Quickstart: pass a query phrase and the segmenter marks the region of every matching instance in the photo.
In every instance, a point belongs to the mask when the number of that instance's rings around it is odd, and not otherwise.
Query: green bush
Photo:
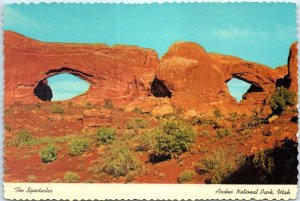
[[[76,156],[80,155],[86,151],[89,147],[89,143],[86,139],[76,138],[74,139],[72,139],[69,144],[69,154],[72,156]]]
[[[128,175],[130,172],[135,171],[139,169],[141,165],[139,160],[138,159],[131,151],[127,146],[118,144],[114,146],[112,145],[109,150],[103,155],[104,163],[102,167],[102,171],[108,174],[116,177]]]
[[[56,114],[60,114],[64,113],[64,109],[59,105],[55,105],[57,104],[53,105],[51,109],[52,113]]]
[[[63,182],[68,183],[75,183],[79,181],[80,180],[80,176],[77,174],[73,172],[69,171],[65,173],[63,180]]]
[[[278,87],[275,92],[271,97],[269,103],[274,114],[280,114],[287,109],[288,106],[292,106],[296,104],[295,103],[296,93],[288,90],[288,89],[282,86],[280,87]]]
[[[143,119],[137,118],[135,119],[133,119],[129,121],[126,125],[127,129],[141,129],[148,128],[149,126],[148,122]]]
[[[181,121],[176,119],[171,119],[173,120],[168,120],[162,124],[161,128],[156,131],[157,132],[155,136],[156,141],[154,146],[153,155],[154,156],[160,158],[160,157],[164,158],[168,158],[170,157],[172,158],[177,157],[183,153],[189,150],[191,146],[195,139],[195,134],[193,129],[192,128]]]
[[[220,128],[222,129],[217,129],[217,138],[220,138],[218,139],[231,135],[232,134],[230,130],[226,128]]]
[[[107,109],[113,109],[114,108],[113,101],[110,99],[104,99],[103,103],[103,107]]]
[[[57,158],[57,151],[54,145],[49,145],[41,149],[40,154],[41,159],[43,163],[46,163],[55,161]]]
[[[213,183],[216,184],[221,183],[224,178],[232,172],[233,168],[233,164],[229,162],[228,156],[229,154],[221,150],[213,152],[211,155],[210,155],[203,159],[201,162],[203,165],[205,169],[202,171],[212,173],[212,178],[211,178],[209,183]]]
[[[99,143],[102,144],[110,144],[114,141],[116,133],[116,130],[114,128],[106,127],[102,127],[104,128],[99,128],[96,134],[96,138]]]
[[[219,120],[219,119],[222,115],[221,111],[219,109],[215,109],[214,111],[214,115],[217,121]]]
[[[184,171],[180,173],[177,179],[178,183],[187,183],[191,181],[195,176],[195,172],[191,170],[184,170]]]
[[[11,142],[11,145],[16,146],[22,146],[31,145],[34,140],[33,136],[32,135],[29,131],[25,130],[21,130],[19,131],[18,131],[14,137]]]

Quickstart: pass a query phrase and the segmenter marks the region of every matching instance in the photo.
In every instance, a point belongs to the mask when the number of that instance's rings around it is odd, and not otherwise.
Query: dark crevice
[[[94,82],[93,82],[89,79],[87,78],[92,78],[93,76],[93,75],[86,73],[83,72],[78,70],[75,70],[71,68],[66,67],[62,67],[62,68],[51,70],[50,70],[44,74],[48,75],[53,76],[53,75],[62,73],[66,72],[64,73],[69,73],[74,75],[82,79],[86,80],[91,83],[94,84]]]
[[[35,96],[36,96],[43,101],[51,101],[51,100],[53,96],[52,91],[49,85],[48,84],[47,80],[46,79],[44,80],[39,81],[37,86],[35,87],[34,92]]]
[[[262,88],[252,84],[245,94],[251,93],[254,92],[263,92],[263,89]]]
[[[155,77],[152,83],[151,88],[151,92],[154,96],[159,97],[167,97],[171,98],[172,94],[170,91],[163,82]]]
[[[292,80],[290,80],[288,75],[287,75],[282,78],[276,80],[276,88],[279,87],[284,86],[282,87],[288,88],[290,87],[291,81]]]

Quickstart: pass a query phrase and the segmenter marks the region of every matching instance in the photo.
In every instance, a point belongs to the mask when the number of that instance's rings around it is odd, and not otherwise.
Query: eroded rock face
[[[31,39],[11,31],[4,31],[4,48],[5,59],[4,63],[5,69],[5,104],[8,105],[17,102],[27,103],[41,101],[34,94],[34,89],[41,80],[59,73],[71,73],[87,81],[91,84],[89,91],[83,96],[73,99],[81,101],[87,100],[93,102],[102,101],[103,98],[109,98],[118,103],[125,103],[135,99],[141,96],[150,95],[151,91],[151,84],[153,80],[155,70],[158,64],[158,58],[157,54],[154,50],[132,46],[118,45],[110,47],[104,44],[80,44],[50,43],[42,42]]]
[[[221,70],[215,65],[210,57],[203,47],[195,43],[189,42],[177,42],[171,46],[166,54],[162,58],[157,69],[156,74],[157,79],[163,83],[170,91],[172,95],[171,99],[174,104],[179,106],[185,110],[192,108],[202,109],[211,107],[211,103],[218,105],[218,104],[227,100],[232,101],[226,87],[224,80],[224,76]]]
[[[298,88],[298,61],[297,57],[298,53],[297,45],[298,43],[296,42],[291,45],[291,46],[288,59],[288,79],[290,80],[290,84],[289,89],[297,92]]]

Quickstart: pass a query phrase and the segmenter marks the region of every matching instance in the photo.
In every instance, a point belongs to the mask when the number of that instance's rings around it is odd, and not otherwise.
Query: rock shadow
[[[35,96],[36,96],[43,101],[51,101],[51,100],[53,96],[52,91],[49,85],[48,84],[47,80],[46,79],[44,80],[39,81],[37,86],[35,87],[34,92]]]
[[[281,146],[277,146],[273,149],[269,149],[251,156],[247,157],[244,164],[236,171],[224,179],[223,179],[221,183],[226,184],[297,184],[297,180],[298,170],[297,171],[298,160],[297,159],[298,151],[297,147],[298,143],[290,139],[286,138]]]
[[[155,77],[152,83],[151,88],[151,92],[154,96],[159,97],[166,97],[171,98],[172,94],[171,92],[163,82]]]

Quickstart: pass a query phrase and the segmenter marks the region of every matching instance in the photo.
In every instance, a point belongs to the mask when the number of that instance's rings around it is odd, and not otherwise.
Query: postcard
[[[37,3],[21,4],[13,3],[3,5],[4,83],[4,193],[5,199],[24,200],[49,200],[159,199],[195,200],[204,199],[268,199],[295,199],[297,195],[298,117],[298,71],[296,25],[296,3],[263,3],[259,2],[225,3],[184,2],[180,3],[98,3]]]

